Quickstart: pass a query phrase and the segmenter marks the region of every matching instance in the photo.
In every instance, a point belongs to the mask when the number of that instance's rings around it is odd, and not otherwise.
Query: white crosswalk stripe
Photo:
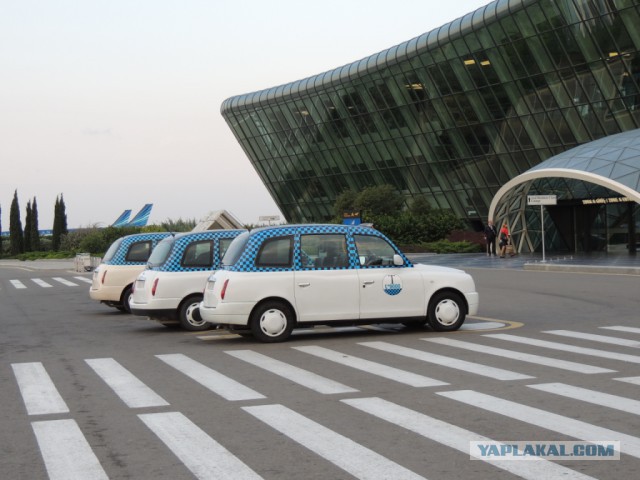
[[[427,387],[448,385],[448,383],[428,377],[399,369],[375,362],[349,355],[322,347],[316,346],[304,346],[300,347],[292,347],[296,350],[300,351],[343,365],[391,380],[415,387]]]
[[[25,284],[19,280],[10,280],[10,283],[17,289],[25,289],[27,288]]]
[[[92,283],[92,280],[90,278],[79,276],[74,276],[73,278],[85,283],[90,284]]]
[[[615,378],[614,380],[620,381],[632,384],[639,385],[640,385],[640,377],[623,377],[619,378]]]
[[[309,371],[274,359],[256,352],[249,350],[235,350],[224,352],[232,356],[306,387],[323,394],[336,394],[357,392],[358,390],[321,376]]]
[[[510,380],[530,379],[534,377],[507,370],[470,362],[451,357],[443,356],[420,350],[405,347],[385,342],[363,342],[358,344],[379,350],[400,355],[418,360],[464,371],[470,373],[505,381]]]
[[[267,397],[210,368],[181,354],[155,355],[161,360],[225,399],[232,401],[262,399]]]
[[[482,336],[490,338],[494,338],[518,343],[546,348],[575,353],[632,363],[640,363],[640,356],[636,356],[628,354],[607,351],[590,348],[580,347],[562,343],[541,340],[525,337],[508,334],[486,334]]]
[[[640,348],[640,342],[633,340],[587,333],[567,330],[551,330],[542,332],[545,333],[561,336],[572,338],[575,338],[592,341],[634,348]]]
[[[75,283],[65,279],[61,277],[52,277],[52,279],[66,286],[75,287],[79,285]]]
[[[435,338],[423,339],[423,340],[442,345],[456,347],[468,350],[506,358],[526,362],[587,374],[606,373],[616,372],[613,370],[600,367],[558,359],[504,349],[442,337]]]
[[[51,288],[52,286],[52,285],[39,278],[33,278],[32,281],[38,285],[43,288]]]
[[[594,425],[578,420],[540,409],[471,390],[458,390],[460,391],[437,392],[438,395],[498,414],[565,435],[586,441],[597,439],[605,441],[621,441],[620,452],[630,455],[640,459],[640,438],[616,431]]]
[[[85,361],[113,390],[123,401],[129,408],[143,408],[159,406],[166,406],[170,404],[157,394],[112,358],[103,358],[99,359],[86,359]]]
[[[370,398],[345,399],[341,401],[357,409],[413,432],[421,436],[442,444],[466,454],[470,453],[470,442],[475,441],[491,442],[491,439],[478,434],[382,399]],[[583,479],[593,478],[562,466],[539,458],[535,461],[527,462],[495,462],[491,464],[497,468],[505,470],[522,478],[535,480],[548,478]],[[486,461],[485,458],[478,457],[478,459]]]
[[[32,362],[30,363],[15,363],[11,365],[19,387],[26,408],[29,415],[39,415],[63,413],[69,412],[69,409],[49,376],[42,363],[38,362]]]
[[[420,479],[425,478],[338,433],[331,430],[313,421],[282,405],[259,405],[261,406],[243,407],[244,410],[298,443],[344,470],[358,479],[370,480],[392,479],[396,480],[407,479]]]
[[[109,479],[77,424],[73,419],[41,421],[31,423],[33,428],[47,471],[50,480],[98,480]]]
[[[640,415],[640,401],[619,396],[600,392],[561,383],[545,383],[547,384],[526,385],[530,388],[571,398],[577,400],[594,404],[622,411],[636,415]]]
[[[598,328],[630,333],[636,333],[640,334],[640,328],[636,327],[616,326],[604,326]]]
[[[155,433],[198,479],[206,480],[213,479],[244,480],[260,479],[261,477],[182,414],[178,412],[169,412],[165,413],[140,414],[139,418]]]

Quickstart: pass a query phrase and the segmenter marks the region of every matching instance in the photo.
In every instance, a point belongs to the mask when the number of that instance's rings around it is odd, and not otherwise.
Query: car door
[[[299,249],[297,253],[299,261],[295,274],[294,289],[299,322],[306,322],[328,320],[351,320],[359,318],[359,285],[357,271],[350,262],[347,253],[345,234],[305,234],[300,236]]]
[[[360,264],[358,271],[360,319],[367,319],[421,317],[426,315],[425,298],[425,290],[422,277],[415,269],[407,265],[394,265],[395,250],[384,238],[371,235],[353,235]]]

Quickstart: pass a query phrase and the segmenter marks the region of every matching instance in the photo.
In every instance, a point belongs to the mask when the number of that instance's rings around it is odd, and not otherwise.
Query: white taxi
[[[147,269],[141,273],[136,280],[132,297],[130,302],[131,314],[147,317],[166,325],[180,325],[183,329],[195,331],[207,329],[211,326],[201,320],[198,310],[198,306],[202,299],[202,290],[207,278],[218,266],[223,255],[233,239],[246,230],[207,230],[209,231],[182,233],[166,238],[157,245],[149,259]]]
[[[105,254],[100,265],[94,271],[89,293],[91,299],[99,301],[107,306],[114,307],[124,312],[130,312],[130,302],[133,284],[137,277],[145,268],[152,251],[158,242],[170,235],[169,231],[160,233],[143,233],[124,236],[114,241]]]
[[[371,227],[339,225],[290,225],[255,229],[241,234],[230,245],[219,269],[210,276],[206,284],[200,310],[202,320],[243,334],[250,333],[262,342],[277,342],[287,339],[294,328],[318,325],[345,325],[398,322],[409,325],[428,325],[436,331],[458,330],[467,316],[477,314],[479,299],[473,278],[463,271],[452,268],[412,264],[386,236]]]

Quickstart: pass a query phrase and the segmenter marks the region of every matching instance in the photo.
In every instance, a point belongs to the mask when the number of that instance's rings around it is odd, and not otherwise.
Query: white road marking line
[[[364,342],[358,344],[379,350],[400,355],[422,361],[460,370],[467,372],[500,380],[511,380],[530,379],[535,377],[511,371],[466,361],[451,357],[448,357],[392,344],[385,342]]]
[[[487,442],[494,442],[490,438],[482,436],[476,433],[442,421],[377,397],[367,398],[345,399],[340,401],[357,409],[439,443],[468,455],[470,451],[470,442],[474,441]],[[536,480],[543,478],[586,479],[592,478],[558,464],[539,458],[530,462],[491,462],[483,457],[474,457],[488,463],[499,469],[505,470],[522,478]]]
[[[548,383],[544,384],[528,385],[527,387],[546,392],[609,408],[619,410],[636,415],[640,415],[640,401],[619,396],[578,387],[561,383]]]
[[[230,401],[262,399],[267,397],[206,366],[182,354],[168,354],[166,355],[156,355],[156,357],[215,393]]]
[[[17,289],[25,289],[27,288],[21,281],[17,280],[10,280],[10,283]]]
[[[632,363],[640,363],[640,356],[636,356],[632,355],[589,348],[581,347],[555,342],[540,340],[508,334],[484,334],[485,337],[493,338],[540,347],[581,354],[603,358],[622,361]]]
[[[437,392],[437,394],[473,406],[555,432],[585,441],[590,441],[596,439],[621,441],[620,452],[640,459],[640,438],[594,425],[540,409],[521,404],[493,396],[469,390],[459,390],[461,391]]]
[[[632,384],[639,385],[640,385],[640,376],[636,377],[628,377],[614,378],[614,380],[620,381]]]
[[[316,346],[303,346],[301,347],[292,347],[293,349],[346,366],[404,384],[416,387],[427,387],[448,385],[448,383],[444,382],[428,377],[357,357],[349,355],[322,347]]]
[[[225,351],[225,353],[263,369],[322,394],[336,394],[358,392],[358,390],[314,373],[280,361],[250,350],[234,350],[232,351]]]
[[[510,359],[533,363],[539,365],[562,369],[586,374],[607,373],[615,372],[615,370],[608,369],[590,365],[531,354],[493,347],[442,337],[435,338],[425,338],[420,340],[427,341],[443,345],[461,348],[472,351],[494,355]]]
[[[39,278],[33,278],[32,281],[38,285],[43,288],[51,288],[52,286],[52,285]]]
[[[92,284],[92,279],[86,277],[78,276],[74,276],[73,278],[83,282],[85,283]]]
[[[15,363],[11,365],[19,387],[28,415],[38,415],[64,413],[69,412],[69,409],[56,388],[41,362],[34,362],[32,363]]]
[[[86,359],[85,361],[123,401],[129,408],[143,408],[170,405],[166,401],[127,370],[112,358],[103,358],[99,359]]]
[[[396,480],[405,479],[423,479],[419,475],[340,434],[329,429],[313,421],[282,405],[275,404],[247,407],[241,408],[276,430],[359,479],[392,479]]]
[[[592,341],[636,348],[640,348],[640,342],[632,340],[601,335],[565,330],[551,330],[542,332],[545,333],[561,336],[572,338],[577,338]]]
[[[52,277],[53,279],[54,280],[67,286],[72,286],[74,287],[79,285],[77,284],[60,277]]]
[[[640,333],[640,328],[635,327],[617,326],[607,326],[603,327],[599,327],[599,328],[630,333]]]
[[[207,480],[213,479],[246,480],[260,479],[262,478],[180,412],[168,412],[166,413],[140,414],[138,416],[183,463],[198,479]]]
[[[47,471],[50,480],[96,480],[109,479],[74,419],[61,420],[43,421],[33,422],[32,425]]]

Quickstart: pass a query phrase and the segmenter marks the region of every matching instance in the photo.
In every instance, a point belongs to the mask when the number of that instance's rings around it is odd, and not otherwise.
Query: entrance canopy
[[[559,200],[581,200],[584,204],[595,203],[630,202],[640,203],[640,128],[607,137],[570,149],[541,163],[506,183],[495,195],[489,208],[489,218],[495,218],[496,222],[509,221],[510,229],[517,242],[518,251],[526,250],[533,251],[534,247],[527,225],[525,214],[527,195],[536,194],[555,194]]]

